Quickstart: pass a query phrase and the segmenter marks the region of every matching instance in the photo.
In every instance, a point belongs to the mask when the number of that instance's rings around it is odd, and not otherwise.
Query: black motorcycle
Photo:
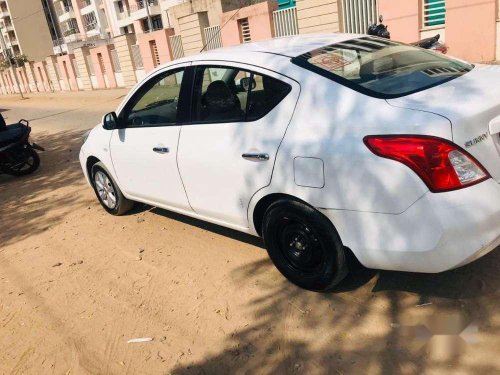
[[[426,49],[428,49],[445,54],[447,53],[448,47],[444,44],[439,42],[440,34],[436,34],[435,36],[428,38],[423,39],[416,42],[410,43],[410,45]],[[387,39],[390,39],[390,33],[387,26],[383,24],[383,17],[384,16],[380,15],[379,20],[379,24],[373,24],[368,26],[367,34]]]
[[[28,141],[31,132],[31,128],[28,121],[23,119],[16,124],[6,125],[2,115],[0,113],[0,174],[3,173],[15,176],[21,176],[30,174],[37,170],[40,164],[40,160],[39,156],[35,150],[45,151],[42,147],[33,142]]]

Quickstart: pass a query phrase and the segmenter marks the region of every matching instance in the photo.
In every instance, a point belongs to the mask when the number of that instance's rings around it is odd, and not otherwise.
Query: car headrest
[[[360,67],[360,77],[367,76],[373,76],[389,71],[393,69],[395,65],[394,58],[387,56],[377,59],[371,60]]]
[[[236,96],[234,95],[226,84],[226,83],[221,80],[218,80],[213,82],[209,85],[205,94],[205,99],[208,110],[212,113],[221,113],[229,111],[233,109],[237,104],[236,100]]]

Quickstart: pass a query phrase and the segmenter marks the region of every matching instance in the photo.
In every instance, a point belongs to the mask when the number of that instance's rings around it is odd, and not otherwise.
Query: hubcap
[[[323,260],[323,253],[321,245],[317,237],[309,227],[301,221],[284,218],[282,227],[279,232],[279,241],[282,254],[291,266],[304,272],[312,272],[320,266]]]
[[[100,199],[102,203],[111,209],[115,209],[117,199],[116,198],[116,193],[110,180],[106,174],[101,171],[97,171],[94,176],[94,180],[97,191]]]

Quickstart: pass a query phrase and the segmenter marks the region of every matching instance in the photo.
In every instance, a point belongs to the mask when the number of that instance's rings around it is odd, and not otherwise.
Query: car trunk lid
[[[500,66],[479,65],[467,74],[438,86],[400,98],[388,100],[389,104],[400,107],[422,110],[435,113],[446,117],[451,121],[453,141],[474,156],[487,170],[496,181],[500,183]]]

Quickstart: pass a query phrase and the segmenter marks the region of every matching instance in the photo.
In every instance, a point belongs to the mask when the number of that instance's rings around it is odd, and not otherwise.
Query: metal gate
[[[172,48],[173,58],[176,59],[183,57],[184,57],[184,53],[181,35],[172,35],[174,36],[170,36],[170,43]]]
[[[295,7],[288,7],[290,8],[281,9],[273,12],[273,17],[275,32],[275,36],[278,37],[293,35],[298,35],[298,27],[297,12]]]
[[[222,47],[221,33],[219,24],[215,26],[212,26],[204,28],[205,40],[206,46],[206,50],[210,50],[220,48]]]
[[[366,33],[369,25],[372,24],[377,23],[378,13],[377,0],[342,0],[343,22],[344,28],[344,32],[351,33]]]

